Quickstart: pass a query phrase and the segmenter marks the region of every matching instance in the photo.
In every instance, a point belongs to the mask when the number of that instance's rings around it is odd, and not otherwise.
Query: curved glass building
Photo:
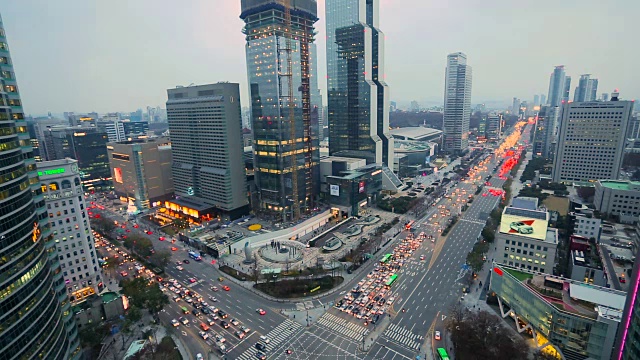
[[[52,232],[47,220],[45,203],[40,187],[31,145],[3,25],[0,18],[0,360],[19,359],[65,359],[79,357],[79,346],[76,327],[71,314],[56,250],[53,245]]]

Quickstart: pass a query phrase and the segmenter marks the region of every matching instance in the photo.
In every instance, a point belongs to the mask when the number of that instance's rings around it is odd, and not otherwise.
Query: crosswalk
[[[186,285],[187,287],[192,288],[197,285],[201,284],[202,283],[206,281],[202,280],[198,280],[198,281],[194,283],[190,283]]]
[[[316,323],[339,333],[343,335],[351,338],[357,341],[362,341],[363,334],[366,334],[367,330],[366,328],[360,325],[354,323],[347,320],[334,315],[330,313],[326,313],[320,317]]]
[[[277,326],[266,335],[266,338],[269,339],[269,343],[266,346],[266,354],[267,354],[277,348],[279,344],[280,344],[286,340],[290,340],[293,334],[299,331],[303,326],[296,322],[292,321],[286,318],[285,321]],[[241,355],[236,358],[239,360],[246,360],[255,359],[255,355],[257,351],[252,345],[252,348],[245,350]]]
[[[411,349],[418,350],[424,338],[423,336],[413,334],[412,332],[405,328],[392,323],[387,329],[384,334],[384,336],[392,340],[401,344],[405,345]]]

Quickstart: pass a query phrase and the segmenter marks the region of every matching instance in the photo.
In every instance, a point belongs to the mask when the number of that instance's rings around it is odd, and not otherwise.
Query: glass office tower
[[[388,87],[384,80],[384,35],[378,28],[379,0],[326,0],[328,117],[329,127],[329,149],[330,155],[364,158],[369,163],[378,163],[393,168],[393,141],[389,133],[389,94]]]
[[[47,211],[41,190],[27,126],[24,115],[3,25],[0,18],[0,233],[0,359],[66,359],[78,356],[80,351],[75,324],[73,319],[50,226],[47,221]]]
[[[291,40],[287,41],[289,32],[286,26],[284,0],[242,0],[240,17],[245,23],[247,70],[251,103],[251,116],[253,135],[255,181],[259,196],[259,210],[280,215],[284,218],[290,218],[293,201],[299,201],[301,211],[309,210],[313,205],[314,196],[319,192],[319,154],[317,132],[311,128],[311,108],[310,63],[310,46],[314,40],[314,24],[317,20],[317,4],[315,0],[301,0],[291,1]],[[295,104],[294,138],[292,138],[289,101]],[[293,200],[293,180],[297,182],[298,198]],[[293,96],[289,97],[289,82],[292,82]],[[288,52],[291,57],[291,74],[288,67]],[[294,159],[297,178],[293,179]]]

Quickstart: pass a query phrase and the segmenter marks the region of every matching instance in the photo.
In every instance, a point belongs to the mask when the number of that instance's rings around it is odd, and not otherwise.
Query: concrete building
[[[574,97],[573,102],[582,102],[597,101],[597,93],[598,79],[592,79],[590,74],[584,74],[580,77],[578,85],[575,89]]]
[[[471,105],[472,71],[471,67],[467,65],[467,56],[463,53],[459,52],[448,55],[445,82],[445,92],[443,122],[444,139],[443,140],[443,150],[452,153],[460,153],[466,151],[468,147],[469,123],[470,119]]]
[[[574,226],[573,233],[576,235],[582,236],[589,239],[594,238],[597,244],[599,242],[601,233],[601,226],[602,220],[591,215],[584,214],[578,213],[571,213],[574,217]]]
[[[493,113],[493,112],[488,114],[486,122],[486,128],[485,133],[487,140],[499,140],[502,132],[502,124],[503,118],[502,114]]]
[[[84,199],[84,193],[80,179],[78,161],[71,159],[64,159],[37,163],[38,174],[42,184],[41,187],[47,208],[49,223],[53,231],[54,240],[57,247],[59,260],[65,281],[67,292],[72,302],[82,301],[89,296],[99,292],[103,287],[101,270],[98,265],[93,236],[90,226],[88,212]]]
[[[239,83],[219,83],[206,85],[183,87],[168,90],[167,112],[170,132],[173,163],[172,169],[175,194],[181,197],[195,197],[196,201],[215,207],[217,213],[213,216],[227,217],[234,219],[249,212],[242,143]]]
[[[328,157],[321,160],[321,177],[323,180],[323,196],[330,205],[332,213],[336,217],[341,218],[359,215],[363,206],[374,204],[382,189],[383,191],[385,178],[382,175],[382,166],[378,164],[372,164],[366,165],[366,159],[334,157]]]
[[[564,86],[564,90],[562,99],[562,103],[566,103],[569,102],[570,96],[570,92],[571,78],[570,76],[566,76]]]
[[[394,128],[388,131],[394,139],[401,140],[428,141],[433,141],[438,142],[442,137],[443,131],[426,127],[405,127],[403,128]]]
[[[569,268],[571,279],[589,284],[600,286],[607,286],[607,275],[604,270],[602,256],[606,256],[600,253],[599,243],[595,242],[591,242],[589,238],[575,234],[570,236],[570,257]]]
[[[242,1],[240,18],[245,22],[244,31],[246,44],[247,74],[251,101],[255,180],[258,196],[256,210],[287,219],[293,219],[298,208],[303,212],[311,209],[318,194],[319,172],[319,158],[318,141],[312,122],[312,94],[318,87],[312,88],[312,46],[315,34],[314,23],[318,20],[316,0],[298,0],[291,3],[291,32],[286,31],[286,12],[281,0]],[[294,105],[292,124],[290,108],[291,101]],[[293,90],[292,99],[289,94],[290,83]],[[287,58],[291,60],[291,69],[289,69]]]
[[[109,163],[113,180],[114,192],[120,197],[123,202],[133,201],[138,209],[150,208],[160,205],[163,201],[171,199],[174,193],[172,169],[172,152],[170,140],[166,138],[151,138],[106,144],[109,157]]]
[[[613,353],[613,346],[622,316],[626,294],[623,292],[555,276],[494,263],[490,280],[490,289],[496,293],[501,316],[505,318],[509,317],[515,321],[515,325],[519,332],[530,332],[539,349],[555,351],[564,359],[589,360],[610,360]]]
[[[640,214],[640,182],[636,181],[624,181],[600,180],[595,183],[595,189],[594,204],[597,210],[603,213],[610,215],[619,216],[621,222],[635,222]]]
[[[625,134],[633,107],[633,101],[618,101],[617,93],[613,95],[611,102],[577,102],[563,104],[557,148],[552,175],[553,181],[558,182],[591,181],[599,179],[618,179],[620,168],[622,164],[626,140]]]
[[[533,156],[536,157],[542,157],[546,159],[553,159],[554,149],[556,142],[556,130],[558,122],[559,112],[560,107],[542,106],[536,118],[536,125],[534,129]]]
[[[626,138],[631,139],[640,139],[640,117],[636,115],[632,117],[629,123],[626,134]]]
[[[547,273],[553,273],[558,242],[558,230],[548,226],[549,216],[547,211],[534,210],[511,207],[506,207],[503,211],[499,231],[496,235],[497,251],[495,259],[499,263],[519,268]]]
[[[327,0],[325,9],[326,20],[328,116],[329,126],[329,151],[331,156],[365,158],[369,164],[376,163],[392,168],[393,160],[393,140],[389,132],[389,90],[384,78],[384,49],[385,36],[379,27],[379,0]]]
[[[109,142],[125,141],[126,139],[124,126],[122,121],[109,121],[105,122],[99,122],[97,125],[103,127],[108,136]]]
[[[521,102],[519,98],[514,97],[512,102],[511,111],[512,114],[517,116],[519,115],[520,107]]]
[[[86,190],[108,190],[111,186],[111,176],[110,172],[106,146],[108,139],[106,132],[102,132],[95,128],[78,128],[63,126],[53,126],[47,128],[44,133],[45,144],[47,155],[47,159],[50,161],[68,158],[78,160],[78,164],[81,180]]]
[[[45,200],[42,193],[21,100],[3,23],[0,17],[0,135],[2,142],[0,149],[3,175],[0,181],[0,346],[0,359],[79,359],[81,355],[77,329],[70,310],[71,306],[66,292],[54,239],[54,233],[47,220]],[[16,23],[25,19],[13,18]]]

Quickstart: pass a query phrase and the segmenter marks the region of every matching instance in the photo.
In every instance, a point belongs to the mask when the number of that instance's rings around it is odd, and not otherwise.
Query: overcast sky
[[[65,111],[88,112],[127,111],[165,104],[167,88],[221,81],[240,82],[244,106],[248,106],[243,34],[239,0],[0,0],[0,8],[25,109],[28,114],[59,113]],[[458,51],[466,53],[473,70],[472,102],[501,101],[508,105],[514,96],[531,100],[535,93],[547,94],[549,76],[554,66],[563,64],[573,79],[571,97],[579,74],[590,73],[599,80],[598,94],[620,88],[622,98],[640,98],[640,82],[636,72],[640,49],[635,42],[640,0],[518,0],[381,0],[380,27],[386,34],[386,72],[392,99],[402,104],[415,100],[422,102],[442,102],[446,54]],[[325,90],[324,2],[331,0],[319,0],[318,38],[320,87]]]

